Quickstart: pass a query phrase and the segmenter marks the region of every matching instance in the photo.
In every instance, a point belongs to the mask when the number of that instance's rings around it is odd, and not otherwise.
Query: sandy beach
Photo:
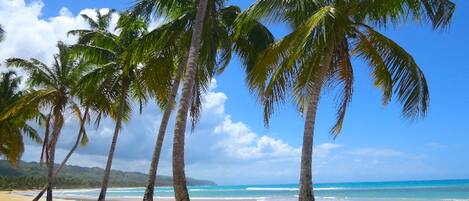
[[[0,191],[0,201],[31,201],[33,198],[29,196],[21,195],[18,192],[14,191]],[[67,200],[61,199],[55,199],[54,200],[61,201],[65,201]],[[45,198],[44,196],[41,200],[41,201],[45,200]]]
[[[0,191],[0,201],[31,201],[33,198],[30,196],[22,195],[21,196],[20,191]],[[61,199],[54,198],[54,200],[59,201],[94,201],[97,199],[91,199],[80,198],[69,197],[65,198],[61,198]],[[108,198],[105,200],[112,201],[139,201],[142,199],[140,198]],[[220,201],[222,200],[212,199],[202,199],[192,198],[192,200],[203,201]],[[158,201],[174,201],[174,199],[170,198],[159,198],[154,200]],[[234,199],[231,201],[257,201],[254,199]],[[45,201],[45,195],[41,200],[41,201]],[[223,199],[223,201],[229,201],[231,200]]]
[[[191,198],[191,200],[202,201],[257,201],[254,199],[231,199],[233,200],[227,199],[215,199],[217,198],[211,199],[205,199]],[[111,201],[140,201],[143,199],[141,198],[106,198],[106,200]],[[71,198],[70,200],[79,201],[94,201],[97,199],[85,199],[81,198],[79,199],[75,198]],[[157,201],[174,201],[174,199],[170,198],[158,198],[153,200]]]

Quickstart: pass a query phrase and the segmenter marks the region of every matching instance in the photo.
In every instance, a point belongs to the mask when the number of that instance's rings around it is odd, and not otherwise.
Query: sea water
[[[370,201],[374,200],[391,201],[401,200],[412,201],[469,201],[469,180],[440,180],[436,181],[408,181],[386,182],[337,183],[332,183],[316,184],[314,190],[316,198],[321,201]],[[214,186],[193,186],[189,187],[189,191],[191,198],[210,199],[249,199],[261,201],[284,201],[297,200],[298,190],[298,184],[285,184],[281,185],[248,185]],[[107,194],[108,197],[124,197],[133,198],[142,197],[145,189],[143,188],[109,188]],[[57,196],[68,197],[81,197],[96,198],[99,194],[99,189],[83,189],[81,190],[64,190],[55,192]],[[155,193],[155,197],[173,197],[174,193],[172,187],[157,187]]]

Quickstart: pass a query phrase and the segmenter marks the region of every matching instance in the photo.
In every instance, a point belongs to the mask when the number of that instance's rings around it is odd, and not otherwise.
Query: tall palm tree
[[[236,50],[247,64],[252,62],[259,51],[273,42],[273,37],[266,27],[256,21],[251,21],[241,34],[235,34],[234,29],[234,23],[236,18],[240,13],[240,9],[235,6],[224,7],[223,1],[213,1],[209,7],[207,19],[205,19],[204,26],[211,30],[216,30],[209,34],[204,32],[201,41],[201,51],[203,56],[199,59],[197,71],[199,76],[195,78],[195,86],[193,90],[196,92],[191,100],[200,100],[200,91],[204,91],[215,74],[221,72],[231,59],[232,49]],[[133,14],[147,17],[155,11],[157,15],[163,9],[167,9],[171,20],[143,37],[144,45],[139,52],[145,52],[145,48],[153,47],[153,51],[159,49],[172,49],[178,52],[174,54],[180,54],[179,63],[174,76],[170,94],[165,106],[163,115],[157,135],[157,139],[149,171],[147,185],[144,195],[143,200],[149,201],[153,200],[155,182],[157,169],[164,137],[169,119],[176,101],[175,100],[181,79],[184,72],[187,59],[190,38],[196,10],[195,11],[194,2],[180,2],[176,8],[164,8],[165,1],[151,1],[141,0],[133,8]],[[200,101],[191,101],[191,108],[192,126],[194,128],[198,113],[193,111],[200,111]],[[217,55],[220,51],[223,56],[220,61],[216,61]],[[216,63],[221,64],[214,69]],[[219,4],[218,9],[215,5]],[[235,47],[232,48],[234,42]]]
[[[314,130],[317,108],[321,93],[326,86],[340,86],[337,121],[330,131],[335,138],[340,132],[348,104],[351,100],[354,79],[351,58],[355,56],[365,61],[371,69],[375,86],[383,91],[383,104],[387,104],[393,95],[397,96],[397,100],[403,104],[403,116],[409,118],[424,117],[427,111],[429,102],[429,94],[425,76],[411,55],[396,43],[376,30],[385,27],[390,23],[397,24],[406,20],[409,15],[415,20],[422,22],[430,22],[435,29],[445,27],[451,20],[455,6],[450,0],[437,0],[433,1],[419,0],[373,1],[315,0],[278,1],[259,0],[245,12],[245,19],[264,17],[289,23],[293,31],[267,50],[249,73],[248,80],[252,90],[258,94],[264,107],[264,117],[267,125],[270,115],[274,112],[275,106],[287,99],[289,94],[293,94],[293,99],[305,116],[305,121],[301,161],[301,170],[299,200],[304,201],[314,200],[312,180],[312,154]]]
[[[29,108],[16,115],[0,121],[0,155],[3,155],[11,164],[16,165],[20,158],[24,150],[23,135],[30,137],[33,140],[38,143],[42,143],[42,139],[32,125],[29,125],[28,120],[39,117],[40,114],[37,108]],[[20,100],[27,91],[19,91],[19,85],[22,79],[15,74],[17,73],[11,71],[0,74],[1,79],[0,82],[0,116],[18,101]]]
[[[24,108],[32,107],[50,111],[46,121],[46,131],[49,127],[49,123],[52,123],[52,133],[46,132],[44,139],[44,144],[48,168],[47,201],[52,201],[52,190],[55,184],[54,169],[55,151],[56,145],[64,123],[64,112],[68,107],[73,112],[79,111],[78,104],[76,104],[72,91],[76,86],[78,80],[87,66],[73,58],[71,54],[71,50],[64,44],[60,42],[58,44],[59,53],[54,56],[54,61],[52,66],[48,66],[38,60],[34,59],[26,60],[18,58],[13,58],[7,59],[6,64],[9,66],[18,67],[29,73],[28,85],[34,90],[21,98],[6,114],[7,116],[19,113]]]
[[[91,30],[74,30],[73,34],[79,35],[77,43],[85,43],[92,39],[92,33],[98,31],[105,32],[109,29],[111,20],[112,20],[112,14],[116,11],[113,9],[109,10],[106,14],[101,13],[98,9],[95,10],[96,16],[96,20],[94,20],[92,16],[89,16],[85,14],[81,14],[81,16],[88,24]],[[84,146],[86,145],[88,140],[85,128],[85,124],[89,119],[89,111],[91,107],[89,106],[99,101],[97,100],[91,101],[93,102],[88,101],[83,114],[81,114],[81,111],[76,111],[77,115],[78,113],[80,122],[79,129],[75,142],[59,166],[54,173],[54,178],[58,175],[80,144]],[[83,99],[89,99],[93,97],[103,97],[98,95],[84,94],[75,94],[82,100],[81,103],[87,103]],[[38,201],[43,195],[47,189],[47,183],[44,187],[32,201]],[[107,110],[101,106],[97,112],[104,112]]]
[[[89,62],[94,63],[96,67],[87,73],[81,80],[79,90],[86,94],[103,92],[104,100],[112,100],[112,103],[104,103],[100,105],[109,104],[113,108],[109,109],[111,117],[115,119],[115,128],[106,165],[100,193],[98,200],[105,200],[111,168],[117,141],[123,122],[128,120],[131,109],[131,98],[140,102],[140,112],[143,103],[146,102],[148,93],[151,89],[157,90],[167,87],[169,80],[169,69],[165,68],[153,68],[156,66],[139,66],[140,62],[136,62],[134,58],[135,47],[139,43],[141,38],[146,32],[147,26],[145,22],[140,20],[131,21],[127,13],[122,13],[118,24],[119,34],[117,35],[106,31],[98,30],[87,30],[89,31],[74,30],[69,33],[74,34],[79,34],[82,36],[89,36],[87,42],[74,45],[72,47],[81,57]]]
[[[204,26],[204,21],[208,4],[208,0],[199,0],[199,3],[197,7],[197,11],[194,23],[189,51],[182,89],[179,108],[177,114],[175,127],[173,141],[173,185],[175,193],[175,197],[176,201],[188,201],[190,200],[187,188],[187,183],[185,173],[184,151],[185,135],[186,123],[191,97],[195,83],[198,61],[200,54],[202,35]]]

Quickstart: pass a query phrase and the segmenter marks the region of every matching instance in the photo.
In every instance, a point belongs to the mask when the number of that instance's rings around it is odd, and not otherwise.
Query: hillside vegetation
[[[47,180],[46,174],[47,172],[47,167],[36,162],[20,162],[16,168],[12,166],[5,160],[0,160],[0,190],[23,189],[38,189],[43,187]],[[57,179],[57,188],[95,188],[100,187],[100,185],[104,170],[96,167],[92,168],[68,165],[62,170]],[[127,172],[115,170],[111,171],[110,187],[142,187],[146,186],[147,176],[148,175],[136,172]],[[168,176],[157,176],[157,186],[168,186],[172,185],[172,177]],[[216,185],[214,182],[206,180],[201,180],[190,178],[188,180],[188,185]]]

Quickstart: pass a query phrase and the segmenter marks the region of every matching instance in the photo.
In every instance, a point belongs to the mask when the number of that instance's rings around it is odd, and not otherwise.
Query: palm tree
[[[181,95],[179,108],[177,114],[175,127],[173,141],[173,185],[175,193],[175,197],[176,201],[188,201],[190,200],[187,188],[187,183],[185,173],[184,153],[185,133],[188,111],[193,90],[195,83],[198,61],[200,54],[202,35],[204,26],[204,21],[208,3],[208,0],[200,0],[197,7],[197,11],[193,28],[186,69]]]
[[[90,42],[91,39],[96,40],[96,33],[105,33],[109,32],[110,24],[112,20],[114,12],[116,11],[114,9],[110,9],[107,13],[103,14],[100,10],[96,9],[95,11],[96,15],[96,20],[91,16],[86,15],[88,14],[81,14],[81,17],[88,23],[89,29],[80,29],[69,31],[69,35],[79,35],[77,43],[82,44]]]
[[[47,115],[46,124],[46,134],[44,138],[44,146],[48,168],[47,201],[52,201],[52,190],[55,184],[54,169],[55,150],[57,141],[60,135],[64,120],[63,116],[66,109],[70,108],[72,112],[76,113],[79,109],[71,92],[76,87],[77,81],[81,76],[82,72],[87,69],[87,65],[73,59],[71,54],[71,50],[64,44],[60,42],[58,44],[59,53],[55,55],[53,65],[49,67],[45,64],[35,59],[26,60],[18,58],[13,58],[7,59],[6,64],[9,66],[18,67],[29,73],[28,85],[34,90],[21,98],[6,114],[6,116],[20,113],[23,108],[41,108],[51,112]],[[49,125],[52,121],[52,133],[49,134]]]
[[[267,50],[249,73],[247,79],[252,90],[258,94],[264,107],[264,117],[267,125],[270,116],[274,111],[276,105],[285,101],[290,93],[305,117],[305,122],[301,161],[301,171],[299,201],[314,201],[312,181],[312,153],[314,130],[317,108],[321,93],[326,86],[336,86],[340,87],[337,121],[330,131],[335,138],[340,132],[348,104],[351,100],[354,79],[351,58],[355,56],[365,61],[371,69],[375,86],[383,91],[383,104],[387,104],[393,95],[397,95],[397,100],[403,104],[403,116],[407,118],[416,118],[425,116],[429,102],[429,94],[425,76],[411,55],[396,43],[377,31],[376,28],[383,28],[391,22],[397,25],[409,16],[421,22],[430,22],[435,29],[444,27],[450,23],[455,6],[451,1],[445,0],[428,1],[424,0],[374,1],[343,1],[339,0],[329,1],[304,0],[294,1],[277,1],[259,0],[245,12],[245,19],[265,17],[272,20],[279,20],[289,23],[293,31]]]
[[[208,6],[208,13],[204,25],[208,29],[215,30],[210,33],[202,33],[201,46],[201,53],[203,56],[198,60],[197,75],[195,81],[195,85],[193,90],[198,93],[193,94],[191,105],[192,128],[194,128],[201,107],[200,102],[195,100],[200,100],[201,91],[205,91],[206,87],[215,74],[221,72],[231,59],[232,49],[236,50],[247,65],[253,63],[258,52],[266,48],[269,44],[273,42],[273,36],[261,23],[254,21],[246,24],[250,25],[240,33],[235,34],[234,29],[234,23],[236,18],[240,13],[239,7],[235,6],[224,7],[223,1],[213,1]],[[164,110],[150,167],[147,185],[144,195],[143,200],[149,201],[153,200],[155,181],[158,164],[162,146],[168,122],[174,106],[179,84],[187,62],[187,52],[191,35],[190,35],[194,20],[196,11],[193,2],[181,2],[176,6],[169,8],[167,2],[161,1],[151,1],[141,0],[133,8],[134,15],[139,15],[148,18],[154,11],[157,14],[163,10],[168,10],[165,14],[170,16],[171,20],[143,37],[144,45],[139,52],[145,52],[144,48],[152,47],[155,49],[167,48],[165,49],[175,49],[180,55],[178,67],[174,76],[170,94],[167,101]],[[221,52],[223,56],[220,61],[216,61],[217,54]],[[216,63],[220,63],[219,67],[214,68]]]
[[[105,14],[102,14],[97,8],[95,11],[97,18],[96,20],[89,16],[85,14],[81,14],[81,17],[87,22],[91,29],[92,30],[75,30],[73,34],[78,34],[79,36],[78,43],[85,43],[92,38],[93,32],[98,31],[106,32],[110,26],[110,23],[112,19],[112,14],[116,11],[112,9]],[[77,110],[75,114],[79,114],[79,118],[80,122],[78,134],[74,144],[59,166],[54,173],[54,177],[56,177],[66,164],[71,156],[75,152],[79,145],[86,145],[88,140],[85,128],[85,124],[88,119],[89,121],[89,114],[90,106],[99,101],[94,99],[92,102],[88,101],[87,105],[85,108],[83,115],[81,115],[81,111]],[[81,104],[82,103],[86,102],[82,100],[86,99],[85,98],[89,100],[93,97],[102,97],[104,96],[85,94],[75,94],[82,98]],[[43,195],[47,189],[47,183],[44,187],[32,201],[38,201]],[[104,112],[107,110],[101,106],[98,111]]]
[[[37,132],[27,121],[31,119],[40,117],[40,112],[35,108],[28,108],[28,110],[24,110],[18,115],[0,121],[0,155],[3,155],[11,164],[16,165],[20,158],[24,150],[23,135],[27,136],[38,143],[42,143],[42,139]],[[0,87],[0,115],[4,112],[8,111],[9,108],[22,98],[22,96],[28,91],[19,91],[19,85],[21,81],[20,77],[16,76],[16,72],[9,71],[1,74]]]
[[[78,52],[80,56],[89,62],[93,63],[97,66],[90,71],[81,79],[80,83],[79,91],[85,94],[98,93],[102,92],[103,100],[112,100],[112,102],[100,103],[101,106],[110,105],[109,113],[116,123],[111,145],[105,170],[100,194],[98,200],[105,200],[106,193],[114,154],[119,133],[122,126],[122,122],[129,120],[129,114],[131,111],[131,98],[137,100],[140,104],[140,112],[143,104],[147,100],[147,96],[150,90],[156,91],[168,87],[169,79],[169,68],[158,68],[151,65],[139,66],[140,62],[135,61],[134,56],[137,44],[145,33],[147,28],[146,23],[140,20],[131,21],[129,15],[124,12],[119,20],[118,27],[120,33],[117,35],[106,31],[98,30],[90,30],[86,31],[76,30],[71,31],[70,33],[88,37],[86,42],[77,44],[72,46],[75,52]]]
[[[88,139],[85,128],[85,124],[89,118],[89,106],[86,107],[84,112],[83,115],[79,109],[79,106],[74,106],[73,108],[75,113],[79,119],[79,127],[80,127],[74,144],[65,157],[62,161],[58,168],[54,171],[53,177],[56,178],[60,172],[65,166],[68,161],[80,144],[84,146],[88,143]],[[46,192],[47,188],[47,184],[45,184],[41,191],[34,197],[33,201],[38,201],[43,195]]]
[[[99,11],[101,10],[95,9],[96,16],[96,20],[95,21],[92,17],[85,14],[81,14],[81,17],[87,22],[91,29],[91,30],[100,31],[107,31],[109,28],[110,27],[110,23],[113,17],[114,12],[115,14],[115,9],[111,9],[106,13],[104,14]]]

